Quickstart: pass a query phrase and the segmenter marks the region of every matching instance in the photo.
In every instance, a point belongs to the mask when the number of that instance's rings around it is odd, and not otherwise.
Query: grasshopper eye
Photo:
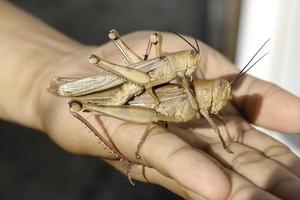
[[[73,113],[76,112],[78,112],[82,110],[82,106],[81,102],[74,100],[72,100],[68,103],[69,107],[69,111]]]
[[[190,57],[194,57],[198,54],[195,50],[191,50]]]

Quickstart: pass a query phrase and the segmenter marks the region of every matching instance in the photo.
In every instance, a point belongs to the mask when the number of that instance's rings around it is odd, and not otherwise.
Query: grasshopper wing
[[[74,97],[84,95],[103,90],[116,86],[123,83],[124,81],[123,79],[119,78],[114,75],[110,73],[104,72],[106,73],[99,74],[78,79],[69,78],[62,78],[58,77],[53,79],[50,84],[48,91],[56,95],[61,96],[70,97]]]
[[[145,93],[141,95],[136,97],[128,103],[131,105],[145,107],[154,109],[159,113],[166,116],[175,118],[182,122],[186,122],[196,117],[196,113],[192,107],[188,96],[185,91],[181,86],[174,84],[167,84],[169,85],[162,86],[156,89],[155,92],[160,101],[159,105],[157,105],[155,100],[149,93]]]
[[[122,84],[127,81],[118,76],[112,73],[108,72],[103,73],[78,79],[74,78],[54,78],[51,82],[48,91],[58,96],[73,97],[84,95],[112,88]],[[140,70],[144,72],[148,73],[166,63],[168,59],[164,58],[156,58],[152,59],[133,64],[132,64],[127,67]]]

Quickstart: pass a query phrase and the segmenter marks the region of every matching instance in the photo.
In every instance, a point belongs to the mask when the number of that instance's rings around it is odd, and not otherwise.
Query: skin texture
[[[142,159],[136,160],[135,155],[136,147],[144,131],[146,125],[125,122],[108,117],[99,117],[89,114],[83,114],[99,131],[107,134],[119,150],[123,154],[133,162],[132,175],[134,179],[151,183],[158,184],[187,199],[295,199],[300,196],[300,159],[280,142],[253,128],[248,122],[274,130],[295,134],[300,132],[300,99],[274,85],[247,75],[234,85],[232,103],[224,110],[223,115],[234,141],[231,147],[233,154],[228,154],[222,147],[217,136],[213,132],[205,120],[194,121],[187,124],[171,125],[168,131],[156,125],[150,127],[151,131],[141,151]],[[116,160],[100,145],[95,137],[77,120],[68,111],[68,99],[60,98],[49,94],[46,90],[51,79],[58,76],[77,77],[99,73],[102,70],[88,65],[88,57],[93,54],[118,63],[122,63],[122,59],[112,43],[103,44],[99,47],[82,45],[51,28],[47,25],[11,5],[5,1],[0,1],[0,65],[1,69],[0,80],[1,93],[0,104],[0,115],[1,119],[13,122],[43,131],[58,145],[66,150],[75,154],[96,156],[104,160],[120,171],[126,173],[126,167],[120,162]],[[204,44],[200,42],[201,56],[201,62],[197,74],[198,78],[210,79],[220,77],[231,78],[237,71],[234,65],[217,52]],[[152,32],[137,32],[122,37],[139,55],[143,55],[146,48],[148,37]],[[172,34],[164,34],[163,50],[168,52],[183,50],[191,48],[185,43]]]

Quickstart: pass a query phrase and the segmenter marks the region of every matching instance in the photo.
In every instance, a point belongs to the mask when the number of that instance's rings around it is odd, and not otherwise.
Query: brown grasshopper
[[[130,161],[121,154],[116,148],[103,138],[99,132],[94,127],[78,114],[79,111],[86,111],[101,115],[106,115],[123,120],[131,122],[148,124],[145,131],[137,147],[136,153],[136,157],[140,158],[139,152],[145,140],[149,133],[149,128],[151,123],[166,122],[173,122],[177,123],[186,122],[202,116],[207,119],[207,120],[213,129],[218,135],[226,152],[233,153],[230,149],[231,138],[223,118],[218,114],[227,104],[231,97],[231,85],[240,78],[261,59],[266,55],[265,53],[262,57],[247,69],[247,64],[231,82],[224,79],[206,80],[194,80],[193,82],[196,99],[191,100],[189,94],[181,85],[173,84],[164,85],[155,89],[155,92],[160,102],[157,107],[156,101],[152,96],[147,93],[143,93],[127,103],[130,105],[106,105],[107,99],[111,98],[110,93],[116,92],[113,90],[97,94],[93,94],[72,99],[69,103],[69,111],[77,118],[81,121],[94,132],[110,151],[114,155],[127,165],[128,169],[127,175],[132,184],[130,173]],[[216,123],[213,118],[214,118],[224,125],[227,136],[227,144],[224,140]],[[191,105],[193,104],[197,105],[196,109]]]
[[[225,125],[222,117],[218,114],[223,107],[227,104],[231,96],[231,85],[248,71],[253,65],[246,70],[247,65],[253,60],[254,56],[245,67],[230,83],[226,80],[222,79],[212,80],[195,80],[193,83],[194,89],[191,93],[190,86],[187,81],[180,86],[176,85],[168,85],[157,88],[154,95],[151,88],[150,96],[145,93],[135,98],[126,105],[121,105],[133,97],[132,94],[136,94],[135,89],[139,87],[131,83],[126,83],[118,88],[108,90],[100,93],[89,94],[91,91],[84,92],[89,95],[78,97],[80,100],[71,100],[69,104],[71,113],[89,127],[100,139],[111,152],[128,166],[128,177],[130,177],[130,162],[107,141],[85,120],[77,113],[81,110],[112,116],[116,118],[139,123],[147,123],[148,125],[142,138],[137,148],[136,155],[139,159],[139,151],[149,132],[149,125],[154,122],[185,122],[194,118],[205,117],[214,130],[219,136],[224,147],[228,152],[232,152],[229,147],[231,139],[227,129],[226,128],[227,138],[227,145],[221,135],[218,127],[211,116],[213,116]],[[134,62],[134,53],[127,48],[125,44],[118,38],[111,36],[114,40],[118,47],[122,49],[124,57],[132,57],[129,62]],[[56,79],[52,85],[59,86],[80,81],[80,79],[73,80],[72,79]],[[108,63],[95,56],[90,56],[91,63],[96,64],[100,62]],[[121,102],[112,102],[119,95],[115,95],[121,92],[126,101]],[[165,69],[165,64],[153,69]],[[125,71],[132,68],[120,67]],[[148,45],[147,52],[150,52],[151,45]],[[140,85],[147,88],[147,83]],[[145,58],[147,58],[150,53],[146,53]],[[196,100],[193,95],[193,91],[196,95]],[[123,87],[127,84],[130,87]],[[134,72],[136,76],[140,74]],[[56,91],[60,87],[55,87]],[[114,68],[117,65],[112,64]],[[166,78],[164,81],[168,82]]]
[[[106,61],[95,55],[91,55],[89,60],[93,65],[107,69],[108,73],[101,74],[80,79],[56,78],[52,80],[50,88],[48,89],[50,92],[60,96],[79,96],[95,92],[104,90],[123,84],[121,89],[116,93],[114,98],[112,98],[110,104],[115,105],[121,105],[126,103],[131,98],[143,92],[144,87],[156,100],[158,104],[159,101],[152,89],[155,86],[167,83],[177,78],[181,78],[181,83],[189,92],[190,90],[187,78],[191,80],[193,72],[198,68],[200,60],[199,47],[196,41],[197,47],[196,48],[179,34],[175,33],[193,47],[193,50],[189,50],[170,53],[163,53],[161,48],[162,40],[162,35],[159,33],[155,33],[150,36],[147,49],[143,59],[136,55],[122,40],[116,30],[112,29],[109,34],[109,38],[113,41],[127,61],[129,62],[129,66],[121,66]],[[148,57],[151,51],[153,44],[156,48],[156,57],[148,60]]]
[[[171,122],[180,123],[189,121],[196,118],[204,117],[213,129],[218,135],[224,148],[229,153],[233,153],[230,149],[231,138],[222,116],[219,114],[231,98],[231,88],[233,84],[244,75],[260,60],[268,54],[266,53],[247,69],[248,65],[251,61],[239,72],[231,82],[224,79],[202,80],[193,80],[193,92],[195,95],[195,99],[182,85],[174,84],[170,84],[158,87],[154,90],[160,103],[157,105],[155,99],[148,93],[144,93],[128,102],[128,105],[112,105],[108,103],[110,98],[113,98],[113,94],[120,89],[118,88],[105,92],[82,96],[75,99],[73,99],[69,102],[69,109],[71,113],[76,113],[82,110],[99,114],[107,115],[112,117],[131,122],[148,124],[137,148],[136,157],[140,158],[139,152],[149,132],[149,127],[151,123],[166,122]],[[227,137],[227,145],[220,132],[218,126],[213,119],[216,119],[224,125]]]
[[[185,40],[187,43],[193,47],[193,50],[189,50],[172,53],[163,53],[161,47],[162,38],[161,34],[155,33],[149,38],[148,47],[144,56],[145,63],[147,66],[147,63],[153,61],[153,59],[147,60],[151,50],[152,45],[156,45],[156,56],[157,56],[154,60],[158,59],[162,61],[157,68],[156,68],[148,74],[140,70],[136,69],[132,65],[123,66],[108,62],[95,55],[91,55],[90,59],[90,63],[98,67],[104,68],[106,70],[130,82],[129,84],[134,84],[138,88],[143,87],[159,104],[159,100],[154,93],[152,87],[160,85],[169,82],[177,78],[181,78],[180,82],[189,92],[190,90],[188,82],[187,77],[191,78],[193,73],[196,71],[200,62],[200,52],[198,44],[195,39],[197,45],[198,49],[197,49],[190,43],[178,34],[178,36]],[[108,36],[113,40],[124,56],[128,61],[132,63],[138,61],[136,54],[127,47],[125,43],[121,40],[119,35],[116,30],[112,30]],[[142,66],[143,62],[142,62],[137,63]],[[128,92],[126,89],[125,93],[126,97]],[[139,91],[134,94],[140,93],[140,88]],[[133,88],[131,91],[135,91]]]
[[[109,36],[129,63],[129,66],[119,66],[115,64],[107,62],[94,55],[90,56],[90,62],[96,66],[102,65],[111,72],[114,72],[115,74],[108,72],[80,79],[74,78],[66,78],[62,77],[54,78],[50,84],[48,91],[58,96],[73,97],[81,96],[89,94],[95,98],[96,92],[103,91],[115,91],[112,98],[107,98],[105,105],[121,105],[126,103],[133,97],[143,92],[144,87],[158,104],[159,100],[153,92],[152,87],[166,83],[178,77],[182,78],[181,84],[190,91],[187,78],[192,79],[191,75],[198,67],[200,60],[199,47],[196,39],[197,49],[179,34],[175,33],[193,47],[193,50],[170,53],[163,53],[161,47],[162,41],[162,37],[160,33],[155,33],[150,36],[147,49],[143,59],[136,55],[121,39],[116,30],[111,30]],[[110,142],[105,140],[98,131],[91,126],[91,124],[78,114],[73,112],[73,116],[79,119],[95,133],[103,144],[118,158],[128,166],[128,177],[130,177],[130,163]],[[148,60],[148,57],[151,51],[153,44],[156,48],[156,58]],[[74,104],[70,110],[70,111],[75,110]],[[121,86],[117,89],[113,90],[113,88],[117,86]],[[142,80],[138,78],[142,76]],[[126,82],[123,78],[124,78],[128,81]]]

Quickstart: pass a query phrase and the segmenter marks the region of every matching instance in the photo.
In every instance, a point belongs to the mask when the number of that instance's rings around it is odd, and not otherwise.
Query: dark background
[[[240,5],[239,0],[220,1],[216,0],[187,0],[183,1],[177,0],[153,0],[149,1],[137,0],[126,1],[122,0],[33,0],[10,0],[15,4],[41,19],[67,35],[85,44],[100,44],[108,40],[107,33],[111,28],[116,28],[122,35],[137,30],[161,30],[165,32],[168,28],[187,35],[195,35],[200,39],[219,50],[233,61],[234,56],[238,19]],[[70,199],[74,200],[89,199],[120,199],[124,200],[141,199],[181,199],[175,195],[158,186],[139,183],[133,188],[129,183],[126,177],[122,175],[103,162],[98,159],[71,155],[61,149],[48,139],[46,135],[20,126],[0,121],[0,200],[20,199],[27,200],[37,199],[50,200]]]

